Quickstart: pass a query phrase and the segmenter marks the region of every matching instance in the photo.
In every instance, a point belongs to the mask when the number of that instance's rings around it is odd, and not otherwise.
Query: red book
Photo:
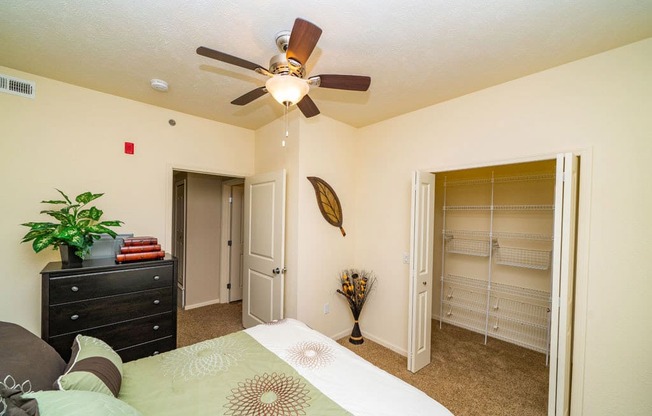
[[[133,253],[123,254],[116,254],[116,262],[118,263],[145,260],[161,259],[165,257],[165,251],[154,251],[152,252]]]
[[[146,252],[161,251],[161,245],[158,244],[154,245],[138,245],[126,246],[120,247],[120,253],[122,254],[135,253]]]
[[[150,245],[154,245],[158,244],[158,240],[154,237],[145,236],[143,237],[133,237],[125,238],[124,241],[124,246],[135,246]]]

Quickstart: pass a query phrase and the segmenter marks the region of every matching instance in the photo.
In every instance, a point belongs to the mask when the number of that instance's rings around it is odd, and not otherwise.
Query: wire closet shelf
[[[551,298],[549,292],[511,284],[494,282],[492,276],[495,267],[503,266],[542,271],[550,269],[553,237],[552,233],[537,233],[494,230],[494,214],[500,212],[553,212],[555,204],[495,204],[494,199],[495,185],[522,182],[555,181],[555,175],[550,173],[497,177],[492,174],[491,178],[469,179],[449,181],[444,179],[442,242],[440,322],[449,323],[485,335],[485,344],[488,337],[499,339],[546,354],[546,365],[548,361],[550,336],[550,318]],[[445,273],[446,254],[487,258],[487,279],[473,278],[459,274]],[[446,225],[446,215],[457,213],[455,219],[465,211],[488,211],[487,222],[488,230],[448,229]],[[490,192],[490,204],[447,204],[447,187],[467,186],[476,187],[478,192]],[[519,185],[512,189],[522,189],[524,185]]]

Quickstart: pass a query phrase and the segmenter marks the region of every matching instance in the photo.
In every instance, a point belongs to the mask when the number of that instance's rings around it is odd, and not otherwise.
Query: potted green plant
[[[114,238],[118,235],[108,227],[117,227],[124,223],[118,220],[100,221],[103,211],[93,206],[87,205],[104,194],[94,194],[88,191],[78,195],[73,202],[65,193],[58,189],[57,190],[65,199],[61,200],[45,200],[40,203],[58,205],[60,209],[42,210],[40,214],[47,214],[59,222],[29,222],[22,225],[31,228],[21,242],[33,241],[32,246],[36,254],[49,246],[60,250],[63,264],[80,263],[89,252],[95,240],[101,239],[101,234],[107,234]]]

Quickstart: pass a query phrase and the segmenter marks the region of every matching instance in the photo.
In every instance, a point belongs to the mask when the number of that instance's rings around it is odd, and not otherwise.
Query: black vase
[[[350,338],[349,337],[349,342],[353,344],[358,345],[364,343],[364,340],[361,333],[358,321],[356,320],[354,324]]]
[[[63,266],[68,268],[73,267],[78,267],[82,265],[83,259],[76,254],[75,253],[78,247],[63,244],[59,246],[62,263]]]

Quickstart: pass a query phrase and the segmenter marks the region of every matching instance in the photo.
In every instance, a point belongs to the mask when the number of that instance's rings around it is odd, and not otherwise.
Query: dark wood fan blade
[[[327,88],[357,91],[367,91],[371,82],[371,78],[367,76],[346,75],[326,74],[325,74],[310,78],[320,78],[319,86],[323,88]]]
[[[258,68],[263,68],[259,65],[251,62],[231,55],[208,48],[201,46],[196,49],[197,54],[221,61],[227,63],[255,71]]]
[[[313,100],[307,95],[306,95],[297,105],[306,118],[309,118],[317,115],[321,113],[320,112]]]
[[[292,31],[291,31],[286,57],[304,65],[314,49],[322,33],[321,29],[312,23],[300,18],[296,18]]]
[[[245,94],[237,98],[230,103],[232,104],[241,106],[247,104],[259,98],[267,93],[265,86],[263,86],[252,90]]]

